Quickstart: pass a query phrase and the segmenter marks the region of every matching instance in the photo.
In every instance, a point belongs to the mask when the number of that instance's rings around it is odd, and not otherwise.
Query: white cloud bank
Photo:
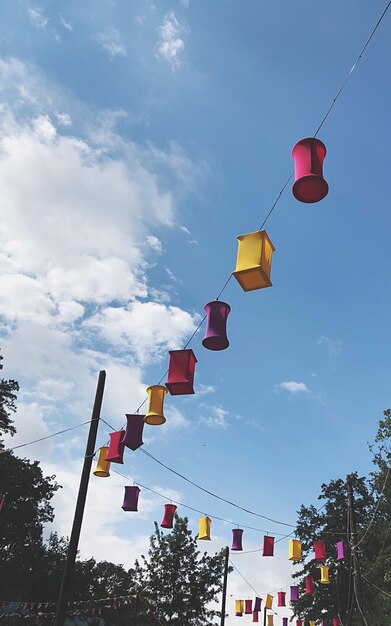
[[[311,392],[305,383],[293,381],[288,381],[286,382],[282,382],[278,384],[275,388],[276,392],[283,390],[293,395],[304,393],[307,394]]]
[[[184,51],[185,45],[184,39],[180,36],[184,32],[184,28],[180,24],[173,11],[171,11],[164,16],[162,23],[159,28],[159,39],[157,45],[157,56],[169,63],[173,69],[179,67],[181,60],[181,53]]]

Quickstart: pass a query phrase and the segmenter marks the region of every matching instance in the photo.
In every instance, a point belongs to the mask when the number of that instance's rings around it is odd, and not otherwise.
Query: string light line
[[[383,590],[376,585],[370,581],[363,575],[362,576],[362,577],[365,581],[376,589],[380,592],[386,596],[390,597],[391,599],[391,594]]]
[[[358,548],[358,547],[362,542],[365,538],[375,519],[380,503],[382,499],[389,475],[390,469],[391,469],[389,466],[388,468],[385,480],[380,494],[379,495],[375,508],[373,515],[363,535],[357,543],[353,546],[352,547],[353,549]]]
[[[76,429],[87,424],[91,424],[91,419],[80,424],[51,434],[19,445],[13,447],[0,450],[0,454],[4,453],[8,451],[12,451],[38,442],[52,438],[59,435]]]

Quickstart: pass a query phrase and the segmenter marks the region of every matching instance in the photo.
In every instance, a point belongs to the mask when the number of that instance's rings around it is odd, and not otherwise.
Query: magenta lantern
[[[299,619],[297,619],[296,622],[296,626],[303,626],[303,621]]]
[[[280,607],[284,607],[286,606],[285,599],[286,593],[281,591],[279,592],[278,593],[278,599],[277,606]]]
[[[144,415],[134,414],[126,414],[127,424],[124,437],[121,443],[134,451],[140,447],[143,443],[142,437],[144,425]]]
[[[343,560],[346,558],[347,546],[346,542],[344,540],[340,540],[342,541],[337,542],[336,547],[337,545],[337,560]]]
[[[296,586],[290,586],[290,601],[291,603],[298,602],[299,600],[299,587],[295,585]]]
[[[138,511],[137,507],[140,490],[138,486],[125,486],[125,491],[123,503],[122,508],[125,511]]]
[[[240,551],[243,549],[242,546],[242,540],[243,530],[238,528],[234,529],[232,529],[232,541],[231,550],[234,551]]]
[[[314,592],[314,580],[312,576],[306,576],[305,581],[305,593],[308,594],[313,594]]]
[[[205,337],[202,341],[203,346],[209,350],[218,351],[226,349],[229,345],[229,341],[226,334],[226,322],[231,309],[229,304],[219,301],[212,301],[205,305],[204,309],[207,317],[207,325]]]
[[[172,504],[165,504],[164,507],[164,516],[162,521],[160,525],[161,527],[170,529],[173,528],[173,523],[174,515],[177,509],[176,505]]]
[[[340,622],[338,617],[334,617],[336,618],[333,618],[333,626],[340,626]]]
[[[260,597],[256,597],[255,599],[254,606],[254,611],[256,612],[261,611],[261,607],[262,599]]]
[[[169,351],[170,357],[168,376],[168,380],[165,384],[171,395],[177,395],[194,394],[193,382],[194,382],[195,365],[197,360],[192,349],[186,349],[184,350],[175,350]]]
[[[274,539],[276,538],[269,536],[264,536],[263,541],[263,556],[274,556]]]
[[[253,613],[253,617],[252,622],[258,622],[259,620],[258,613],[259,612],[254,610]]]
[[[315,541],[313,544],[315,561],[320,562],[324,562],[326,559],[326,549],[325,542],[323,541]]]
[[[322,626],[327,626],[327,620],[326,619],[322,619]]]
[[[250,599],[246,599],[245,602],[245,614],[251,614],[253,613],[252,604],[252,600]]]
[[[294,197],[298,200],[305,203],[313,203],[321,200],[328,194],[328,183],[323,179],[322,166],[326,153],[326,147],[319,139],[313,138],[307,138],[298,142],[294,147],[292,151],[292,155],[294,160],[295,176],[295,182],[292,189]]]
[[[111,433],[110,434],[110,441],[108,449],[105,460],[111,462],[123,464],[124,443],[122,441],[125,434],[125,430],[121,430]]]

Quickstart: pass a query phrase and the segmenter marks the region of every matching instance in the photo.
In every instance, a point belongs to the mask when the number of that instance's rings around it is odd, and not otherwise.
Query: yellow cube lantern
[[[300,561],[301,559],[301,554],[302,542],[299,540],[294,540],[294,539],[289,541],[289,555],[288,559],[294,561]]]
[[[327,566],[321,566],[320,569],[320,575],[321,577],[320,582],[323,584],[329,584],[329,567]]]
[[[148,386],[147,391],[149,399],[149,404],[148,411],[144,418],[144,422],[150,425],[161,425],[165,423],[166,419],[163,413],[163,408],[164,398],[167,392],[167,387],[160,385],[153,385],[149,387]]]
[[[264,606],[264,609],[272,609],[273,600],[273,596],[267,593]]]
[[[244,610],[244,600],[243,600],[240,599],[235,601],[235,612],[237,616],[241,616],[243,614]]]
[[[236,267],[233,273],[234,276],[245,292],[272,286],[270,279],[272,255],[275,249],[265,230],[242,235],[237,237],[239,243]]]
[[[106,460],[106,456],[108,451],[108,447],[104,446],[99,448],[99,454],[97,464],[93,474],[98,477],[110,477],[110,462]]]
[[[197,538],[199,540],[210,540],[210,530],[211,522],[210,517],[206,516],[204,517],[199,519],[199,532]]]
[[[268,615],[267,618],[267,626],[273,626],[274,624],[273,615]]]

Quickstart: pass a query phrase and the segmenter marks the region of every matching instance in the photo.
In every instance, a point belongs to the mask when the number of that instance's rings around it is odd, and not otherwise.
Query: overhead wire
[[[353,546],[352,546],[355,550],[362,543],[370,529],[374,521],[383,496],[384,492],[386,486],[390,471],[391,467],[388,467],[385,480],[381,491],[378,498],[373,515],[363,535],[357,543]]]
[[[8,451],[12,451],[18,449],[49,439],[64,433],[80,428],[80,427],[91,423],[91,420],[89,420],[77,425],[48,435],[19,445],[4,449],[0,449],[0,454]]]

